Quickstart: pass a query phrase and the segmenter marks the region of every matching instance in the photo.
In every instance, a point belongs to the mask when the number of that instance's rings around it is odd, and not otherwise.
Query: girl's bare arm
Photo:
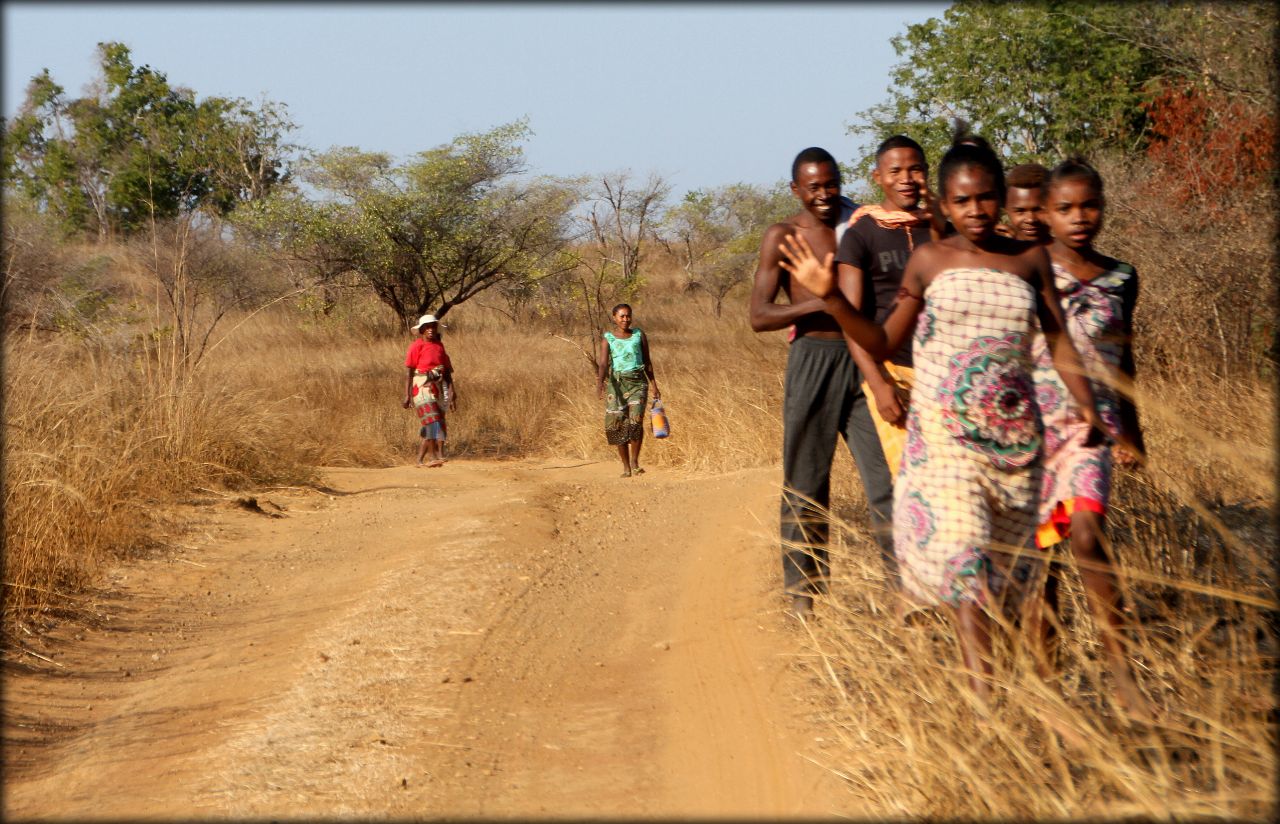
[[[884,327],[890,351],[896,352],[906,341],[914,330],[919,313],[924,305],[923,295],[927,284],[925,274],[931,264],[933,249],[927,246],[923,246],[909,257],[894,307],[889,315],[885,320]]]
[[[1133,330],[1133,315],[1138,295],[1139,287],[1138,276],[1135,269],[1122,300],[1122,309],[1125,337],[1117,378],[1121,423],[1125,433],[1131,438],[1133,447],[1139,452],[1135,457],[1141,458],[1145,453],[1145,444],[1136,408],[1134,380],[1136,376],[1136,365],[1134,359],[1132,346]]]

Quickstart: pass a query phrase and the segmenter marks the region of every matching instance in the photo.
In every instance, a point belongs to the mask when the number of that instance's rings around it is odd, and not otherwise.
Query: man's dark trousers
[[[829,531],[826,511],[830,497],[830,473],[837,437],[843,436],[860,474],[868,502],[872,530],[888,572],[896,580],[897,567],[892,548],[892,479],[860,385],[858,371],[844,340],[801,336],[791,343],[786,369],[783,412],[784,438],[783,450],[784,486],[781,504],[781,540],[785,590],[794,595],[824,590],[829,571],[827,546]]]

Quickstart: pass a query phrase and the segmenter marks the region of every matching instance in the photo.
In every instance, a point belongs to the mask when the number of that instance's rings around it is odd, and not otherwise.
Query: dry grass
[[[836,576],[818,623],[810,626],[808,654],[799,660],[827,697],[813,717],[838,740],[823,763],[846,781],[858,816],[959,819],[1204,818],[1272,820],[1276,813],[1276,609],[1274,392],[1266,385],[1239,378],[1229,383],[1177,372],[1140,381],[1139,392],[1151,463],[1142,471],[1118,473],[1107,528],[1138,630],[1132,646],[1140,683],[1160,711],[1156,724],[1123,721],[1110,702],[1110,676],[1076,570],[1069,557],[1058,558],[1064,581],[1059,675],[1049,684],[1039,678],[1007,625],[997,645],[996,713],[986,718],[973,706],[948,618],[935,612],[917,613],[905,626],[892,619],[893,601],[862,516],[863,502],[856,490],[834,503],[835,515],[844,527],[832,554]]]
[[[972,705],[950,626],[940,613],[918,613],[904,626],[892,619],[892,598],[868,536],[857,526],[846,525],[843,543],[832,552],[837,576],[819,623],[811,629],[805,667],[825,689],[826,701],[815,717],[839,742],[824,765],[846,779],[858,815],[942,818],[1059,819],[1136,816],[1157,818],[1194,817],[1264,820],[1274,817],[1276,772],[1273,680],[1277,650],[1273,614],[1274,560],[1259,568],[1235,542],[1240,531],[1217,533],[1176,497],[1137,473],[1120,477],[1109,527],[1139,629],[1133,648],[1141,683],[1160,711],[1153,725],[1126,722],[1113,709],[1101,647],[1073,565],[1063,558],[1065,584],[1059,676],[1048,684],[1037,677],[1029,659],[1009,642],[1015,635],[1009,627],[997,645],[996,710],[987,718]],[[1251,528],[1258,531],[1267,512],[1253,511]]]
[[[1137,650],[1142,683],[1164,713],[1155,728],[1123,726],[1110,709],[1097,638],[1075,577],[1067,576],[1062,675],[1047,686],[1007,650],[1000,666],[1001,707],[993,718],[980,719],[966,699],[951,634],[941,619],[927,616],[902,628],[888,618],[889,599],[858,513],[862,501],[848,455],[837,449],[835,507],[849,525],[834,550],[839,578],[810,639],[812,672],[828,696],[816,713],[838,744],[825,755],[852,791],[849,808],[859,816],[1058,818],[1134,815],[1263,818],[1275,810],[1275,630],[1272,619],[1275,396],[1271,387],[1238,371],[1228,384],[1216,369],[1150,369],[1140,384],[1152,469],[1119,479],[1111,530],[1142,628]],[[416,440],[411,414],[401,408],[404,351],[410,340],[366,304],[348,301],[330,316],[315,316],[288,300],[254,316],[229,316],[215,333],[210,351],[194,372],[177,374],[160,355],[165,341],[135,320],[118,319],[111,333],[81,339],[62,332],[8,333],[5,344],[5,626],[68,607],[104,566],[161,536],[154,514],[192,492],[311,481],[317,465],[385,466],[411,459]],[[677,291],[673,277],[653,282],[635,303],[638,324],[648,330],[673,432],[670,440],[645,442],[644,462],[698,472],[778,463],[785,342],[781,333],[756,336],[746,326],[743,294],[729,300],[722,319]],[[452,454],[499,457],[542,455],[605,461],[616,458],[602,436],[602,408],[586,358],[541,321],[516,324],[476,304],[449,314],[445,340],[457,368],[461,408],[450,420]],[[1185,336],[1166,330],[1141,353],[1149,359],[1189,357],[1199,333],[1189,320]],[[1076,735],[1065,745],[1045,729],[1047,717]],[[1191,311],[1167,301],[1159,312]],[[1133,259],[1145,275],[1155,262]]]

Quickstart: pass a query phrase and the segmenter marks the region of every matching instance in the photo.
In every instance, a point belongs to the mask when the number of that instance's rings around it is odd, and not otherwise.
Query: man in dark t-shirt
[[[908,136],[896,135],[880,143],[872,176],[885,195],[882,203],[863,207],[855,213],[842,237],[836,255],[839,282],[854,281],[857,299],[850,302],[875,323],[883,323],[893,308],[907,262],[914,249],[931,240],[929,210],[922,207],[931,199],[926,183],[928,168],[922,148]],[[913,377],[910,338],[887,362],[878,362],[853,343],[849,344],[863,382],[863,391],[872,402],[868,404],[891,475],[897,474],[905,432],[908,398]]]

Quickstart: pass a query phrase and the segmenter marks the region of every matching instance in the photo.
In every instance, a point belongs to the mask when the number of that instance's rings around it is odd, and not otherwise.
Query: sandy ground
[[[777,471],[756,469],[707,478],[659,470],[622,480],[613,464],[453,461],[440,469],[329,470],[323,490],[283,489],[257,494],[255,509],[212,500],[183,511],[194,526],[178,549],[120,567],[84,623],[22,638],[4,659],[4,816],[8,819],[344,817],[820,817],[849,811],[833,774],[820,768],[823,733],[805,721],[812,686],[795,660],[804,650],[803,627],[782,612],[776,551]]]

